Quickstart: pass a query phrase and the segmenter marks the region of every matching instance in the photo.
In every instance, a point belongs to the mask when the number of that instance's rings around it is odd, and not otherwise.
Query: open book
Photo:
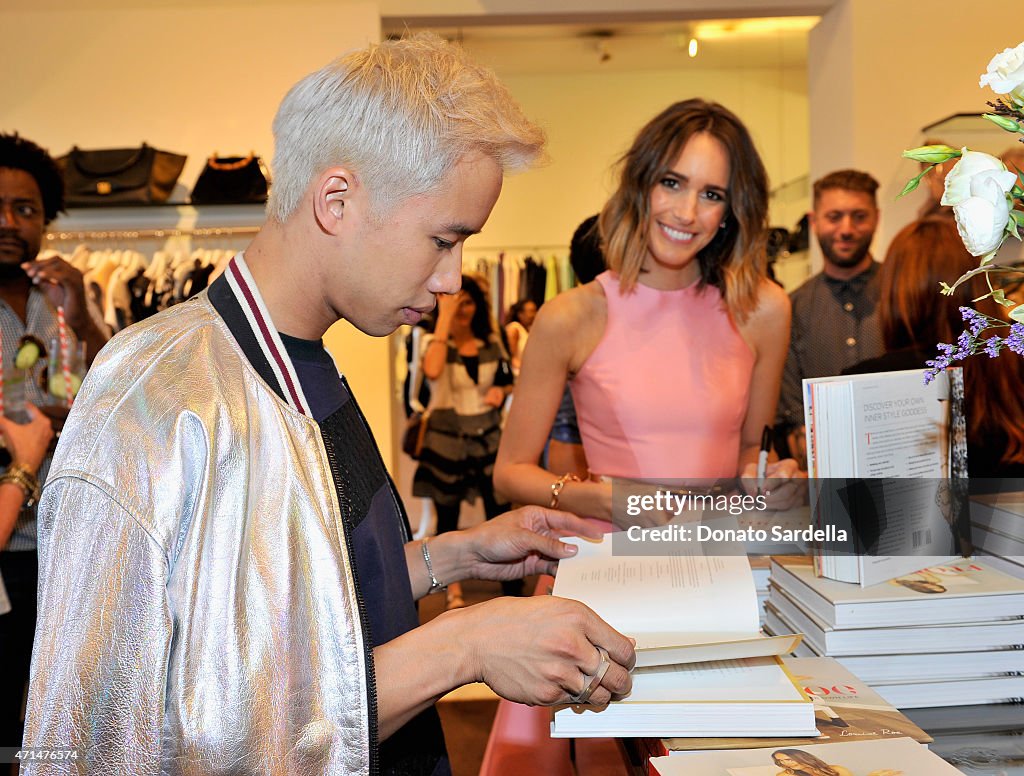
[[[637,667],[667,665],[787,654],[799,646],[801,635],[767,636],[760,634],[757,597],[751,567],[745,555],[704,556],[699,554],[671,556],[613,556],[611,533],[598,541],[574,538],[564,540],[579,547],[578,555],[560,561],[552,595],[581,601],[623,634],[636,639]]]

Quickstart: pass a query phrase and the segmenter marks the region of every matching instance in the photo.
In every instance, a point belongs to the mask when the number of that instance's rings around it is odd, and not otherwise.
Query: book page
[[[806,701],[806,697],[774,658],[752,658],[736,660],[711,661],[702,663],[634,669],[632,693],[620,703],[680,701],[695,702]]]
[[[857,436],[857,455],[856,470],[848,475],[871,478],[892,477],[921,478],[941,478],[949,476],[947,434],[948,389],[943,379],[937,379],[926,386],[923,382],[923,370],[856,376],[850,378],[853,389],[853,415]],[[839,471],[835,476],[848,476]]]
[[[575,538],[564,540],[580,547],[576,557],[560,560],[553,595],[582,601],[619,631],[638,639],[638,645],[695,644],[758,637],[759,629],[756,594],[749,562],[745,556],[719,556],[687,555],[650,557],[640,556],[613,556],[611,534],[596,542]]]

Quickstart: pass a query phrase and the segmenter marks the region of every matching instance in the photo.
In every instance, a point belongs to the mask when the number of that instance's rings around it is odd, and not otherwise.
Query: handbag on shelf
[[[414,412],[409,417],[401,439],[401,449],[414,460],[418,460],[422,452],[424,439],[428,424],[430,410],[422,412]]]
[[[107,205],[159,204],[167,202],[185,164],[186,156],[160,150],[143,143],[141,148],[84,150],[74,146],[69,153],[57,160],[63,168],[65,183],[65,202],[69,207]]]
[[[269,177],[263,161],[254,152],[244,157],[219,157],[215,154],[208,159],[191,192],[191,202],[198,205],[207,204],[256,204],[265,203],[268,195]]]

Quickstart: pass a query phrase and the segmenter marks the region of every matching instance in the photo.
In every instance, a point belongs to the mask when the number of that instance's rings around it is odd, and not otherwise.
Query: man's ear
[[[333,167],[322,172],[318,178],[313,193],[313,200],[314,212],[319,226],[325,233],[333,235],[341,228],[345,214],[346,202],[350,194],[354,181],[354,177],[348,169],[340,167]]]

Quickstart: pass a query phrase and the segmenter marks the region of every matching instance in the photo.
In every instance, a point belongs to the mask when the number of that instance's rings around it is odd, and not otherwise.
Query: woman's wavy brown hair
[[[732,316],[741,323],[757,305],[757,286],[766,273],[766,243],[768,180],[764,166],[747,129],[733,113],[719,104],[699,99],[689,99],[670,106],[641,129],[628,152],[620,160],[621,173],[618,187],[600,214],[599,225],[608,267],[618,273],[621,292],[629,292],[637,281],[647,256],[649,239],[650,194],[653,188],[676,160],[691,137],[706,132],[725,146],[730,164],[726,224],[698,254],[701,286],[711,285],[719,289]]]
[[[902,229],[892,241],[880,272],[881,296],[879,310],[883,339],[888,350],[914,347],[933,354],[937,343],[955,343],[964,326],[959,307],[972,307],[993,318],[1006,319],[1002,308],[990,298],[976,303],[971,301],[987,293],[988,287],[981,276],[959,286],[952,296],[939,294],[940,282],[949,282],[977,266],[977,260],[964,247],[952,218],[930,217],[912,223]],[[996,360],[979,354],[963,362],[968,437],[982,438],[991,431],[1002,431],[1007,435],[1008,445],[1002,456],[1002,463],[1024,463],[1024,403],[1020,391],[1024,376],[1024,360],[1012,352],[1005,352]]]

